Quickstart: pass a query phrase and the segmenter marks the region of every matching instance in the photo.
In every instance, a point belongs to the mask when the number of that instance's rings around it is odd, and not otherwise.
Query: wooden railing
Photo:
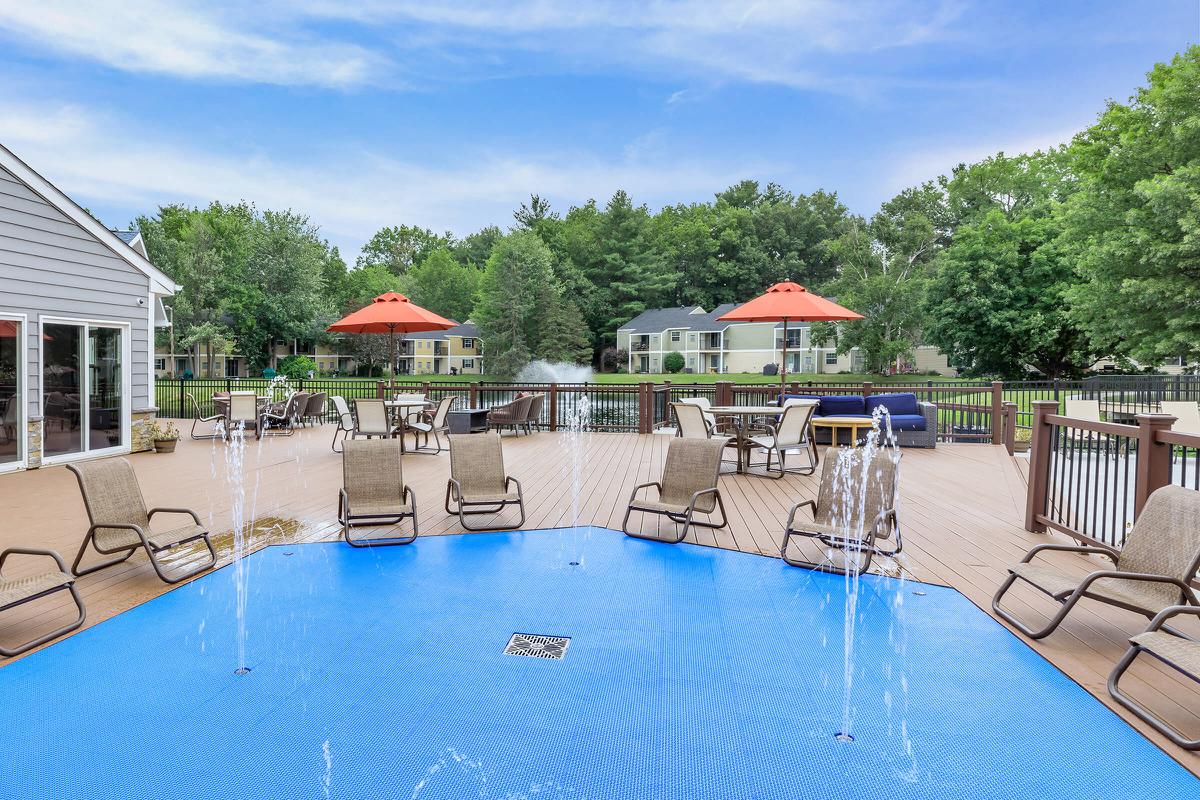
[[[1200,435],[1171,430],[1176,418],[1167,414],[1137,413],[1134,424],[1081,420],[1058,415],[1058,402],[1051,400],[1033,401],[1033,420],[1025,524],[1027,531],[1043,532],[1050,528],[1084,542],[1119,550],[1148,497],[1156,490],[1172,483],[1200,491]]]

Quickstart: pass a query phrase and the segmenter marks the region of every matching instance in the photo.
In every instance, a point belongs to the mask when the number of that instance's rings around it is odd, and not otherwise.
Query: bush
[[[683,355],[677,352],[670,352],[663,357],[663,368],[665,372],[672,373],[678,373],[682,371],[685,366],[685,360]]]
[[[625,371],[628,361],[628,351],[614,347],[608,347],[603,350],[600,357],[600,366],[602,371],[609,372],[621,372]]]
[[[279,364],[278,373],[293,381],[308,378],[310,374],[317,372],[317,364],[310,358],[303,355],[293,355],[285,358]]]

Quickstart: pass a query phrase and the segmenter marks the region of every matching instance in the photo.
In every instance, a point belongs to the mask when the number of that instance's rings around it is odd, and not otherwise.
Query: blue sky
[[[835,190],[853,211],[867,214],[900,189],[996,151],[1020,152],[1059,144],[1093,120],[1108,99],[1126,100],[1152,66],[1200,39],[1200,0],[1140,2],[804,1],[549,2],[268,0],[248,4],[170,0],[0,0],[0,141],[106,222],[118,226],[167,202],[247,201],[305,212],[351,261],[364,241],[382,225],[408,223],[464,234],[488,224],[510,225],[512,210],[533,191],[549,198],[558,210],[624,189],[651,206],[702,200],[743,177],[776,182],[796,191]]]

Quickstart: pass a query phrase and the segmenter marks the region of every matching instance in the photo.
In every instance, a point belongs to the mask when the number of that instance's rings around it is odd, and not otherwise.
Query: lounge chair
[[[338,518],[345,541],[355,547],[408,544],[418,537],[415,494],[403,479],[401,442],[396,439],[384,439],[360,441],[351,439],[343,442],[343,469],[344,485],[339,494]],[[401,536],[370,538],[354,538],[352,528],[363,526],[374,527],[398,525],[406,518],[411,518],[414,530],[410,536]]]
[[[301,410],[300,417],[301,422],[306,425],[313,423],[320,425],[324,423],[328,404],[328,396],[326,392],[318,392],[310,395],[308,399],[305,407]]]
[[[693,405],[701,409],[706,422],[713,433],[723,432],[727,425],[718,422],[717,418],[711,411],[711,404],[707,398],[698,396],[687,398],[681,398],[677,403]]]
[[[767,455],[765,470],[772,478],[781,479],[789,472],[797,474],[810,475],[814,473],[819,460],[815,441],[811,435],[810,423],[817,406],[815,401],[791,400],[784,403],[783,412],[775,425],[768,425],[766,434],[748,437],[751,447],[765,450]],[[785,457],[788,452],[806,454],[806,467],[787,469],[785,462]],[[772,455],[778,462],[778,470],[772,470]]]
[[[333,396],[331,399],[337,418],[331,449],[336,453],[342,452],[337,446],[339,434],[341,434],[343,439],[352,435],[355,430],[355,420],[347,405],[345,398],[340,396]]]
[[[447,485],[445,508],[447,514],[458,514],[462,528],[470,531],[515,529],[524,524],[525,516],[521,483],[505,473],[501,440],[499,433],[489,432],[481,434],[468,434],[450,435],[450,463],[451,475]],[[496,514],[509,505],[517,505],[520,511],[520,518],[515,524],[502,526],[473,527],[467,523],[466,516]]]
[[[701,439],[711,438],[713,434],[713,427],[705,413],[698,405],[681,401],[671,404],[671,409],[676,421],[676,435],[682,438]]]
[[[670,441],[660,481],[640,484],[632,491],[622,525],[623,532],[632,537],[663,541],[661,537],[632,532],[627,528],[632,511],[662,515],[676,523],[683,523],[682,529],[671,542],[682,542],[693,525],[708,528],[717,529],[725,527],[728,520],[717,484],[723,451],[730,439],[718,437],[705,439],[693,438],[675,438]],[[696,513],[709,514],[720,508],[720,522],[695,520]],[[649,487],[656,487],[658,499],[638,498],[638,492]]]
[[[133,468],[125,458],[113,458],[66,465],[77,478],[89,519],[90,525],[70,572],[76,576],[90,574],[125,561],[139,549],[145,550],[154,569],[160,579],[169,584],[179,583],[206,570],[216,562],[216,554],[208,532],[202,525],[196,512],[182,508],[147,508]],[[166,572],[160,556],[196,541],[202,541],[209,552],[208,560],[172,574]],[[149,525],[156,514],[177,514],[191,516],[191,522],[166,531],[153,531]],[[106,555],[121,553],[119,557],[83,569],[79,566],[90,544],[98,553]]]
[[[210,440],[220,438],[225,438],[225,415],[219,412],[210,416],[204,416],[195,397],[192,393],[187,393],[186,397],[192,410],[193,422],[189,436],[193,440]],[[210,425],[214,431],[207,434],[197,434],[196,430],[199,423],[204,423]],[[219,425],[221,430],[216,430]]]
[[[1108,682],[1109,693],[1114,699],[1179,747],[1192,751],[1200,750],[1200,737],[1188,738],[1122,691],[1119,687],[1119,680],[1140,654],[1146,653],[1200,684],[1200,642],[1163,630],[1166,620],[1181,614],[1200,616],[1200,608],[1192,606],[1169,606],[1155,616],[1147,629],[1129,639],[1130,647],[1111,673]]]
[[[362,436],[368,439],[375,437],[382,437],[389,438],[395,435],[397,428],[392,424],[390,414],[383,400],[377,399],[360,399],[354,400],[356,422],[354,430],[350,435],[351,440]]]
[[[69,591],[78,612],[77,618],[69,624],[29,641],[24,642],[12,648],[0,646],[0,656],[9,657],[19,655],[80,627],[86,618],[86,612],[82,599],[75,586],[75,578],[69,574],[61,556],[55,551],[49,550],[22,548],[9,548],[0,553],[0,613],[61,591]],[[4,564],[12,555],[42,556],[52,558],[58,567],[55,569],[21,577],[5,577],[3,573]]]
[[[299,421],[301,413],[306,409],[310,394],[305,392],[293,392],[283,404],[264,410],[260,416],[260,435],[276,435],[291,436],[295,431],[295,425]]]
[[[1010,569],[1008,577],[993,598],[992,607],[996,614],[1032,639],[1044,638],[1055,630],[1079,600],[1085,597],[1151,617],[1174,605],[1197,605],[1197,600],[1189,584],[1200,567],[1200,493],[1171,484],[1152,493],[1129,533],[1120,552],[1106,547],[1059,544],[1042,544],[1031,549],[1020,563]],[[1000,600],[1019,578],[1063,605],[1041,629],[1033,630],[1000,605]],[[1038,554],[1052,551],[1099,555],[1113,561],[1114,569],[1092,571],[1081,579],[1052,568],[1031,563]]]
[[[782,559],[789,565],[833,573],[861,573],[867,571],[874,556],[892,557],[901,552],[903,545],[896,507],[897,483],[897,464],[887,453],[878,453],[866,468],[866,487],[863,491],[862,450],[841,450],[831,447],[827,451],[817,500],[804,500],[791,508],[780,550]],[[791,555],[789,546],[795,537],[814,540],[826,548],[840,552],[844,558],[840,565],[830,560],[818,562]],[[836,480],[840,459],[851,460],[847,470],[849,486],[840,486]],[[804,506],[811,510],[812,521],[797,522],[797,514]],[[880,544],[894,536],[894,546]],[[848,503],[842,497],[852,498]]]
[[[528,416],[528,411],[533,399],[532,395],[527,395],[490,409],[487,416],[488,427],[497,429],[510,428],[516,433],[520,431]]]
[[[544,405],[546,395],[541,393],[534,393],[531,397],[526,413],[525,421],[523,427],[528,435],[535,429],[540,430],[542,425],[540,421]]]
[[[419,421],[421,417],[425,412],[428,399],[426,394],[422,393],[396,393],[393,397],[393,401],[417,404],[412,406],[399,408],[397,412],[403,412],[404,416],[399,421],[406,427],[413,422]]]
[[[253,430],[257,439],[261,437],[261,422],[259,412],[258,399],[256,393],[251,391],[240,391],[230,393],[228,400],[228,412],[225,419],[225,428],[227,440],[231,435],[232,431],[240,426],[244,430]]]
[[[1200,434],[1200,405],[1193,401],[1161,401],[1160,406],[1160,413],[1169,414],[1176,417],[1176,422],[1172,425],[1172,430],[1191,434]]]
[[[412,453],[439,454],[443,451],[441,440],[441,434],[448,434],[448,413],[457,399],[455,395],[449,395],[442,398],[433,412],[424,412],[417,420],[406,425],[407,429],[412,431],[414,436]],[[429,448],[429,437],[432,433],[436,447]],[[424,436],[424,445],[420,444],[420,438]]]

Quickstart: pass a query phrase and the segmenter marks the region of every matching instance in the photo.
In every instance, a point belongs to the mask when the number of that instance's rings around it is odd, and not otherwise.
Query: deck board
[[[902,459],[900,514],[906,548],[898,563],[906,577],[953,587],[990,614],[990,599],[1009,566],[1034,544],[1061,539],[1057,534],[1033,534],[1022,529],[1026,468],[999,447],[976,444],[940,445],[935,451],[906,449]],[[246,454],[247,517],[257,520],[256,544],[334,540],[340,533],[335,517],[337,491],[341,484],[341,459],[328,448],[332,430],[329,426],[249,444]],[[72,560],[88,524],[74,477],[62,467],[0,475],[0,546],[51,547]],[[174,455],[137,454],[131,458],[149,505],[192,506],[218,538],[224,564],[229,559],[231,519],[230,487],[223,481],[225,444],[184,440]],[[629,494],[637,484],[658,479],[670,436],[585,433],[580,442],[586,453],[580,472],[579,522],[619,529]],[[793,503],[817,496],[818,476],[789,475],[779,481],[723,473],[720,484],[729,517],[728,529],[689,534],[689,542],[776,557],[784,521]],[[1129,636],[1145,627],[1143,618],[1085,600],[1056,634],[1030,645],[1111,708],[1106,678]],[[572,462],[562,434],[544,432],[525,437],[504,437],[507,471],[523,483],[528,529],[570,525]],[[167,590],[140,553],[125,563],[77,581],[88,608],[88,625],[96,624]],[[1129,675],[1129,687],[1190,731],[1200,730],[1200,686],[1153,663],[1139,663]],[[417,495],[421,535],[461,533],[457,517],[446,515],[442,506],[449,465],[449,454],[406,456],[405,476]],[[10,641],[59,624],[68,608],[64,600],[46,599],[8,613],[0,621],[0,640]],[[1120,709],[1114,709],[1190,770],[1200,776],[1200,756],[1179,750]],[[1029,590],[1013,594],[1013,609],[1035,619],[1052,611],[1052,605]],[[1081,574],[1096,566],[1089,557],[1055,556],[1052,562]],[[515,511],[477,519],[476,525],[515,520]],[[32,572],[36,561],[12,562],[11,574]],[[668,521],[656,530],[674,532]]]

